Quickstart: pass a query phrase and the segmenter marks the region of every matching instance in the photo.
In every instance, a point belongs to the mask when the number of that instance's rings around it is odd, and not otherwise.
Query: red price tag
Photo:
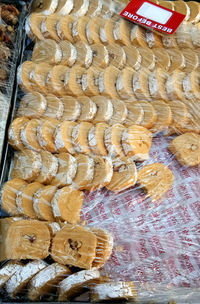
[[[148,27],[161,32],[169,34],[173,34],[184,19],[185,15],[179,13],[166,8],[151,2],[147,0],[132,0],[121,13],[120,15],[125,18],[129,20],[139,24],[143,26]]]

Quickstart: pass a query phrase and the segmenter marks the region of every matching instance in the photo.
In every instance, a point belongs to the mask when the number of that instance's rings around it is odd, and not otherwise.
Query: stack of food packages
[[[143,165],[144,161],[148,160],[153,138],[170,136],[174,137],[168,148],[182,166],[197,166],[200,162],[200,105],[199,101],[200,61],[200,6],[197,2],[171,1],[159,1],[160,5],[186,15],[185,19],[174,35],[162,35],[129,22],[119,16],[119,12],[125,7],[118,1],[86,0],[58,0],[37,1],[33,3],[32,12],[26,21],[26,34],[35,42],[31,60],[24,62],[18,69],[18,82],[24,94],[14,120],[9,127],[9,143],[15,149],[11,180],[5,184],[2,194],[2,208],[12,217],[1,220],[2,235],[1,240],[3,247],[0,261],[13,260],[0,270],[1,284],[11,297],[15,297],[28,285],[28,299],[35,300],[51,295],[56,286],[59,300],[70,300],[89,287],[92,301],[112,299],[136,299],[136,292],[132,281],[112,281],[106,276],[101,276],[98,269],[102,267],[111,255],[113,244],[112,232],[95,227],[86,227],[80,219],[80,213],[90,192],[103,190],[115,197],[127,189],[142,188],[152,203],[158,200],[172,187],[174,177],[172,171],[167,165],[150,158],[149,164]],[[50,255],[52,260],[50,264],[43,260]],[[21,263],[21,259],[35,260]]]

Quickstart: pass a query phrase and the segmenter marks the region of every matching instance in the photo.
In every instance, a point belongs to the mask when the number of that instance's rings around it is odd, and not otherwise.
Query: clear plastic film
[[[200,273],[199,215],[200,117],[199,79],[200,61],[198,39],[199,34],[200,4],[196,2],[172,1],[161,1],[155,3],[187,15],[185,20],[173,35],[162,35],[157,31],[152,31],[123,19],[119,14],[125,7],[124,1],[53,0],[49,1],[33,1],[31,14],[26,18],[27,49],[24,54],[24,62],[18,66],[17,77],[20,88],[15,116],[8,130],[8,141],[15,151],[9,165],[9,170],[2,186],[1,205],[9,218],[1,220],[3,235],[2,242],[3,250],[1,260],[4,264],[0,270],[6,297],[21,299],[19,284],[26,292],[24,298],[34,301],[47,300],[69,301],[74,299],[95,301],[118,300],[124,299],[144,303],[149,300],[165,303],[173,300],[179,303],[199,303]],[[6,267],[27,269],[30,263],[30,273],[12,286],[13,274],[7,275]],[[12,259],[15,267],[5,261]],[[17,241],[11,241],[15,233]]]

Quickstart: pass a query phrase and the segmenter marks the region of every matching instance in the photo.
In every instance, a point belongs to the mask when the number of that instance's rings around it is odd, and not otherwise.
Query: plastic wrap
[[[129,301],[165,303],[171,302],[200,304],[200,229],[199,225],[200,207],[199,199],[200,187],[200,122],[199,73],[200,61],[198,40],[199,34],[200,5],[196,2],[162,1],[156,3],[187,15],[184,21],[173,35],[152,31],[123,19],[119,14],[125,7],[124,1],[79,0],[37,1],[32,3],[32,12],[26,19],[25,27],[27,36],[23,62],[18,66],[17,75],[19,89],[14,116],[8,131],[8,139],[10,146],[3,171],[1,205],[5,218],[0,220],[2,237],[0,241],[2,245],[0,279],[6,297],[36,301],[49,300],[68,301],[72,300],[111,301],[125,299]],[[21,278],[18,273],[27,269],[28,273]],[[12,270],[16,269],[15,277]],[[22,289],[26,292],[21,296]]]

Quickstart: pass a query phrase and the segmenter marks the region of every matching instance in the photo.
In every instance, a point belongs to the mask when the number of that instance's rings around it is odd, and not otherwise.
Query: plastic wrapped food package
[[[31,12],[26,19],[27,42],[33,45],[31,52],[19,66],[17,73],[20,101],[8,131],[8,140],[15,152],[10,164],[8,179],[2,186],[1,204],[3,209],[10,218],[0,219],[3,234],[1,261],[14,260],[11,264],[6,262],[0,270],[0,282],[10,297],[19,299],[22,288],[26,291],[25,300],[47,300],[70,301],[88,291],[87,298],[94,302],[110,300],[149,301],[169,301],[175,299],[178,304],[188,300],[198,303],[200,270],[199,218],[200,164],[200,104],[199,91],[200,51],[198,47],[200,4],[193,1],[151,1],[186,15],[185,20],[173,35],[162,35],[121,18],[119,14],[125,6],[125,1],[61,0],[35,0]],[[30,268],[29,273],[20,278],[6,269],[15,268],[19,272]]]

